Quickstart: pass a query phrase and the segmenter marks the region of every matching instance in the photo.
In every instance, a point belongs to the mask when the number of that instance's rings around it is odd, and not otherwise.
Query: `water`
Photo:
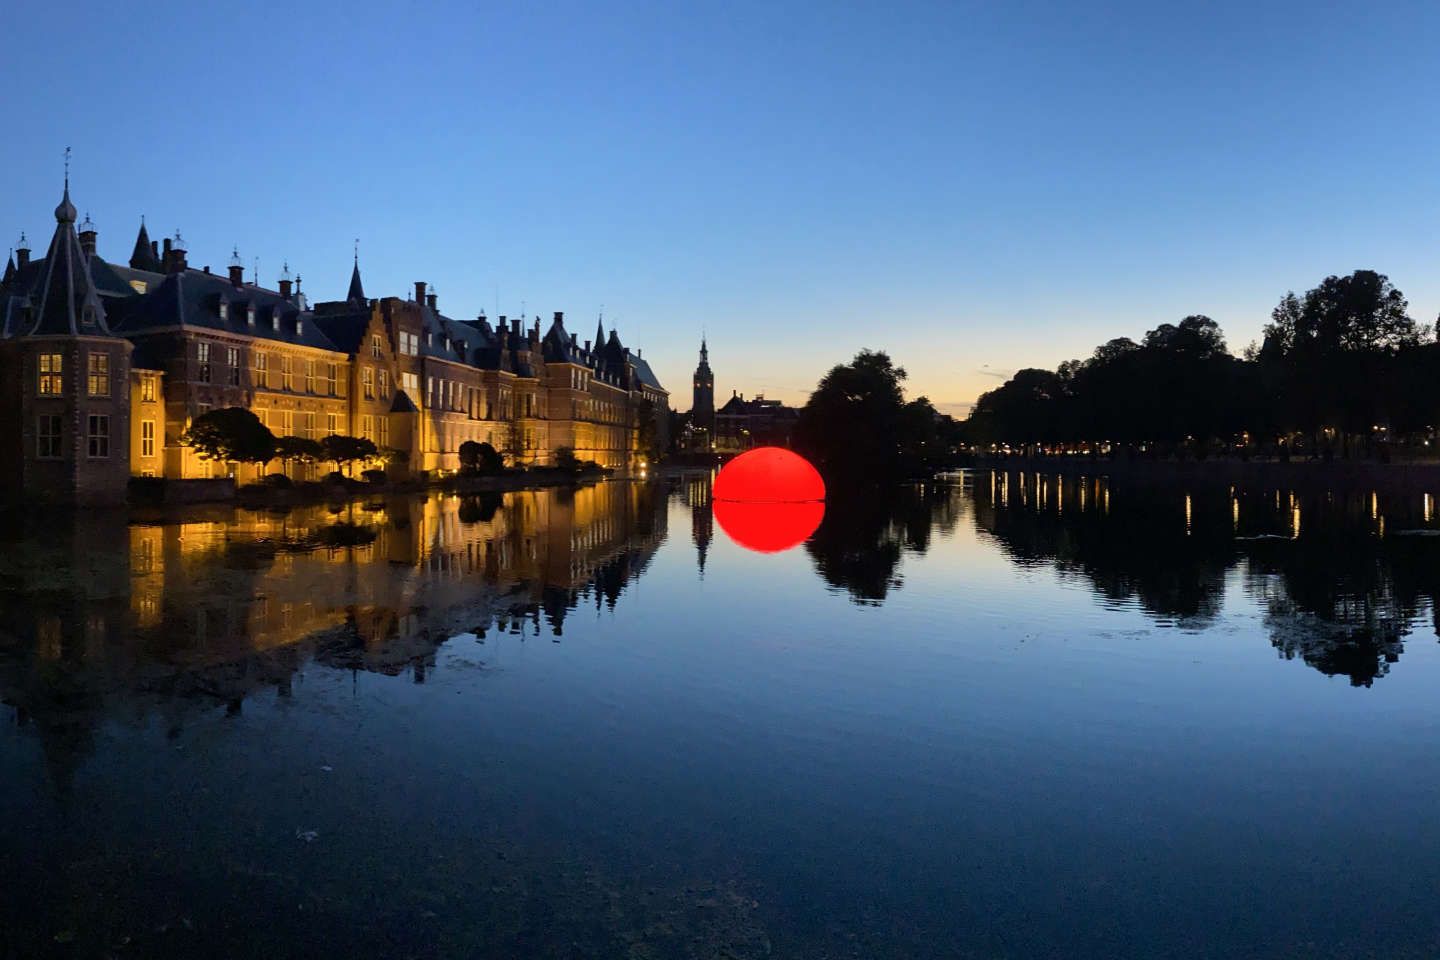
[[[980,472],[854,504],[836,501],[807,545],[775,555],[745,551],[712,522],[704,480],[458,498],[398,499],[270,513],[220,508],[163,524],[102,517],[14,521],[0,555],[0,694],[8,721],[0,738],[0,956],[219,957],[1422,957],[1440,952],[1436,686],[1440,529],[1431,495],[1327,490],[1118,488],[1097,480]]]

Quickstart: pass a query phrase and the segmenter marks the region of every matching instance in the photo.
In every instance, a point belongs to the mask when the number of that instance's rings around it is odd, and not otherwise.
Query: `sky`
[[[8,246],[23,228],[42,251],[52,229],[65,147],[72,147],[72,198],[98,225],[102,257],[126,260],[142,213],[155,237],[182,230],[193,265],[223,269],[234,246],[271,287],[287,261],[312,300],[344,297],[356,237],[367,294],[405,296],[423,279],[451,317],[565,313],[568,328],[591,337],[599,315],[648,360],[685,411],[700,337],[706,335],[719,398],[739,390],[801,404],[824,371],[864,348],[885,350],[908,371],[907,391],[957,415],[1016,369],[1087,356],[1097,344],[1201,312],[1219,321],[1235,351],[1258,336],[1279,296],[1360,267],[1388,273],[1426,324],[1440,312],[1440,59],[1440,6],[1432,3],[851,3],[835,0],[753,3],[464,3],[114,4],[26,4],[5,20],[0,68],[8,130],[0,192],[0,237]]]

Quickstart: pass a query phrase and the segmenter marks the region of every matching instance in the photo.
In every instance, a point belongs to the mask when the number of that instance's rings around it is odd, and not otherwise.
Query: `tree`
[[[276,438],[255,414],[244,408],[229,407],[212,410],[196,418],[180,438],[180,443],[195,450],[203,460],[263,464],[274,458],[276,449]]]
[[[324,451],[320,442],[312,439],[293,436],[286,436],[276,439],[275,444],[275,455],[286,463],[306,463],[317,462],[323,459]]]
[[[458,456],[463,472],[474,473],[478,471],[480,459],[480,444],[473,440],[468,440],[460,444],[458,451]]]
[[[636,418],[637,453],[649,463],[653,464],[659,459],[662,453],[659,446],[659,424],[657,406],[647,397],[643,397],[636,408]]]
[[[378,450],[374,442],[368,439],[341,435],[330,435],[320,441],[323,460],[335,463],[338,470],[343,470],[348,474],[350,465],[358,461],[366,461],[376,458]]]
[[[901,439],[903,431],[904,399],[901,384],[907,374],[883,352],[861,350],[850,364],[836,365],[822,379],[801,412],[793,436],[795,447],[810,458],[829,480],[865,481],[876,482],[901,474]]]
[[[578,473],[582,467],[572,447],[563,445],[556,448],[555,453],[555,465],[561,470],[572,473]]]

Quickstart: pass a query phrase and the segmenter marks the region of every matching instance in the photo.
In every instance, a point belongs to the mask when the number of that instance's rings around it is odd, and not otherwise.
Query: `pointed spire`
[[[594,348],[597,352],[605,341],[605,336],[603,324],[603,311],[597,321],[597,330],[594,342]]]
[[[358,237],[355,241],[354,258],[352,269],[352,275],[347,296],[347,302],[360,305],[368,302],[364,292],[358,267]]]
[[[55,212],[57,224],[47,255],[43,282],[40,289],[35,322],[28,334],[33,335],[91,335],[110,336],[103,308],[91,277],[87,261],[74,228],[75,209],[68,199],[68,174],[65,193]]]
[[[14,280],[17,271],[15,263],[12,249],[8,258],[4,274],[2,279],[0,279],[0,284],[8,284]]]
[[[129,262],[130,268],[155,272],[161,272],[162,268],[156,257],[146,226],[143,214],[140,227]]]

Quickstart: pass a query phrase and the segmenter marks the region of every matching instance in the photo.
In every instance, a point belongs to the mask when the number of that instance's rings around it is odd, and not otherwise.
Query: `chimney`
[[[417,305],[425,303],[425,294],[427,283],[420,281],[414,282],[415,295],[414,299]]]
[[[164,266],[167,273],[179,273],[187,269],[186,250],[177,233],[175,241],[167,237],[164,241]]]
[[[577,334],[571,331],[570,336],[570,344],[573,349],[577,344]]]
[[[203,273],[207,275],[211,274],[211,269],[209,265],[205,265],[202,269]]]
[[[159,263],[160,258],[158,242],[152,240],[150,244],[152,256]]]
[[[292,296],[292,280],[283,277],[279,282],[279,292],[282,298],[288,301]]]
[[[243,273],[244,269],[243,265],[233,263],[228,266],[229,279],[233,286],[238,288],[243,285]]]
[[[426,295],[426,303],[432,312],[437,312],[437,294],[431,292]]]
[[[591,342],[588,338],[584,343],[584,349],[587,354],[591,352]]]
[[[29,243],[23,232],[22,232],[19,243],[15,251],[17,260],[17,267],[21,269],[25,268],[28,264],[30,260],[31,250]]]
[[[80,225],[78,233],[78,240],[81,247],[86,256],[90,257],[96,255],[97,241],[97,232],[87,213],[85,219]]]

